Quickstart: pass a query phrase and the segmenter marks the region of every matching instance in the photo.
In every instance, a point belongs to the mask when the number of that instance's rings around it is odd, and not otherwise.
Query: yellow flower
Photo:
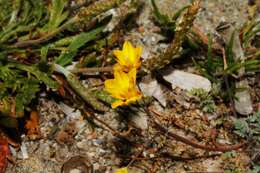
[[[114,73],[114,79],[109,79],[105,81],[105,90],[109,93],[110,93],[114,98],[119,99],[112,103],[112,108],[115,108],[119,106],[128,105],[128,104],[137,100],[141,98],[141,94],[139,90],[136,87],[136,69],[132,69],[130,72],[126,73],[122,71],[119,71],[115,70]]]
[[[129,41],[125,41],[124,45],[122,50],[116,50],[113,52],[116,57],[117,64],[114,67],[115,70],[119,70],[123,71],[128,72],[132,69],[134,68],[137,69],[141,66],[141,62],[140,57],[141,57],[142,47],[136,47],[136,48],[132,46],[132,45]]]
[[[128,173],[128,168],[127,167],[123,167],[123,168],[118,169],[114,172],[117,173]]]

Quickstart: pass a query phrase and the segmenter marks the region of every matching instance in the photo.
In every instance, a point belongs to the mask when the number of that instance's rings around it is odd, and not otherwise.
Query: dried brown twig
[[[153,119],[152,120],[151,112],[153,112],[149,109],[146,109],[145,107],[146,112],[151,118],[152,126],[159,131],[164,135],[165,135],[178,141],[196,148],[198,148],[209,151],[218,151],[223,152],[227,151],[236,150],[242,147],[247,143],[245,142],[239,144],[231,145],[229,145],[217,144],[218,145],[211,147],[213,146],[204,145],[200,144],[183,137],[176,134],[172,132],[171,132],[167,129],[161,125]],[[216,140],[215,142],[213,139],[213,143],[216,144]],[[215,135],[214,137],[216,137]]]

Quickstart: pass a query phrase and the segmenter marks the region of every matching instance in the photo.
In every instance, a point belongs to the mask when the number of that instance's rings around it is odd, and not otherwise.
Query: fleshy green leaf
[[[60,65],[65,66],[71,63],[73,59],[77,53],[79,48],[80,48],[86,44],[86,43],[96,39],[98,34],[101,33],[104,27],[100,27],[96,29],[89,32],[85,32],[81,33],[76,37],[73,38],[73,40],[68,47],[68,51],[64,52],[56,59],[56,63]]]
[[[37,67],[32,65],[30,66],[22,64],[13,64],[15,67],[21,70],[26,71],[35,76],[38,80],[43,82],[46,85],[51,88],[57,88],[58,86],[57,82],[56,82],[49,77],[46,73],[40,71]]]
[[[48,31],[51,31],[60,26],[61,23],[65,21],[68,16],[69,13],[66,11],[64,11],[64,9],[67,3],[67,0],[52,0],[52,4],[49,10],[50,12],[50,16],[49,21],[46,25],[44,29]]]
[[[20,114],[20,113],[24,111],[25,107],[31,103],[32,99],[36,98],[36,93],[40,90],[38,81],[36,80],[27,80],[19,91],[16,96],[16,111],[19,116]]]

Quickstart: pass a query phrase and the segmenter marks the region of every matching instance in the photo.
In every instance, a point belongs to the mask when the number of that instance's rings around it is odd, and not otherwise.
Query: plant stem
[[[107,111],[107,108],[96,99],[89,89],[84,86],[73,74],[61,66],[57,64],[55,64],[53,65],[54,71],[55,71],[63,74],[66,78],[69,84],[76,93],[85,101],[92,106],[95,110],[103,112]]]
[[[73,73],[88,73],[103,72],[111,72],[113,71],[113,67],[92,67],[90,68],[77,68],[70,71]]]

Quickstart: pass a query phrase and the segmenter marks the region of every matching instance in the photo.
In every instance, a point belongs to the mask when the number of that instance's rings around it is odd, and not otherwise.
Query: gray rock
[[[244,90],[237,90],[235,94],[235,108],[238,113],[242,115],[248,115],[252,113],[253,112],[253,108],[250,94],[249,89],[248,80],[246,79],[241,79],[243,80],[239,80],[235,83],[236,87],[237,88],[241,88]],[[240,42],[239,33],[236,31],[235,30],[234,37],[234,41],[232,49],[233,50],[234,60],[238,62],[244,62],[246,59],[243,49]],[[230,27],[221,33],[222,36],[226,43],[228,43],[235,29],[230,23]],[[245,68],[243,67],[238,70],[238,74],[240,77],[244,75],[245,73]]]
[[[253,108],[250,94],[248,90],[249,89],[245,89],[235,93],[235,108],[238,113],[242,115],[248,115],[252,113],[253,112]],[[236,83],[236,87],[239,88],[244,88],[248,86],[248,85],[245,79],[241,81]]]

